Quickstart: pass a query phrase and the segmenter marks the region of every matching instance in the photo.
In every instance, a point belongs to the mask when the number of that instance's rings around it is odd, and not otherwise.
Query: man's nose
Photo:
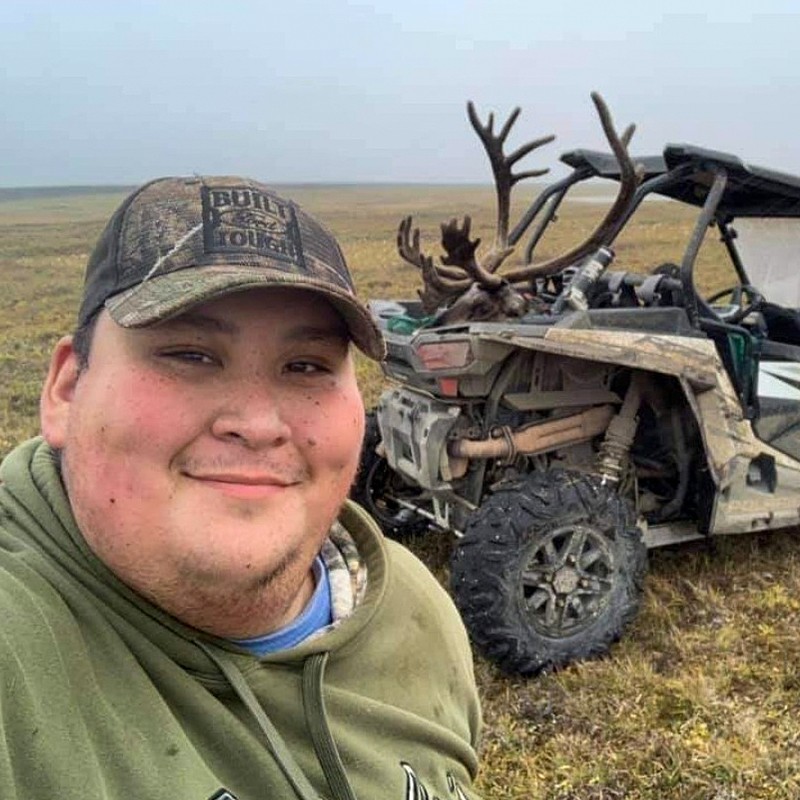
[[[279,393],[272,388],[260,385],[256,387],[252,383],[231,391],[226,400],[216,412],[212,424],[212,434],[218,438],[238,441],[252,448],[267,446],[275,447],[288,441],[291,437],[291,428],[285,417],[285,404],[280,400]]]

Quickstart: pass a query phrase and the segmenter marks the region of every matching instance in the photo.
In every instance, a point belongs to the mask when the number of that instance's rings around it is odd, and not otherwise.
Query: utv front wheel
[[[640,608],[647,552],[628,505],[609,487],[593,476],[559,470],[532,474],[493,493],[469,519],[464,535],[453,554],[452,585],[454,596],[474,644],[505,671],[532,674],[605,653]]]

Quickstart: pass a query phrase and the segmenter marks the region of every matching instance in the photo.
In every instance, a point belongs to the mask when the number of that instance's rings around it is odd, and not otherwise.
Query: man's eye
[[[207,353],[201,351],[188,349],[180,349],[167,351],[161,354],[166,358],[184,362],[203,364],[207,364],[211,365],[217,363],[215,358]]]
[[[326,373],[330,371],[328,368],[321,364],[315,362],[299,360],[297,361],[289,362],[286,367],[286,371],[295,374],[306,374],[310,375],[318,373]]]

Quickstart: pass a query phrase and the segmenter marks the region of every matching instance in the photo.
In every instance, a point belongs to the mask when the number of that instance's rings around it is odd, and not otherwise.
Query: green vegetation
[[[607,658],[534,679],[508,678],[480,660],[476,663],[486,718],[480,787],[491,800],[663,800],[789,800],[800,797],[800,634],[800,568],[796,530],[763,535],[721,538],[714,549],[695,546],[652,552],[644,610],[627,636]],[[53,342],[71,329],[77,307],[84,264],[104,221],[121,198],[120,192],[71,192],[0,200],[0,452],[37,431],[38,392]],[[412,297],[419,282],[415,270],[401,263],[393,248],[397,223],[406,214],[415,213],[427,252],[437,253],[438,222],[469,212],[488,243],[494,216],[492,190],[479,187],[304,187],[287,192],[328,223],[341,240],[363,297]],[[616,245],[618,269],[643,269],[679,259],[692,224],[692,214],[672,203],[647,203]],[[600,204],[576,203],[564,208],[552,234],[542,245],[541,257],[554,254],[574,241],[604,209]],[[432,534],[410,543],[444,581],[449,543],[443,535]],[[734,282],[720,267],[719,243],[710,241],[702,256],[700,287],[707,290]],[[370,364],[358,362],[367,403],[373,403],[381,390],[381,373]]]

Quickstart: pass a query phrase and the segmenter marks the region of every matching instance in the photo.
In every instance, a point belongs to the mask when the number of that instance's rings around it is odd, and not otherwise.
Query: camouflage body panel
[[[709,533],[741,533],[790,526],[800,522],[800,465],[792,458],[757,438],[749,421],[744,419],[736,393],[714,345],[710,340],[624,331],[582,330],[552,327],[540,338],[523,337],[513,330],[498,336],[480,335],[484,339],[524,349],[537,350],[555,355],[608,363],[674,376],[678,379],[699,426],[710,471],[718,490]],[[762,489],[748,485],[748,470],[751,462],[763,454],[774,458],[778,473],[776,490],[766,500]]]

